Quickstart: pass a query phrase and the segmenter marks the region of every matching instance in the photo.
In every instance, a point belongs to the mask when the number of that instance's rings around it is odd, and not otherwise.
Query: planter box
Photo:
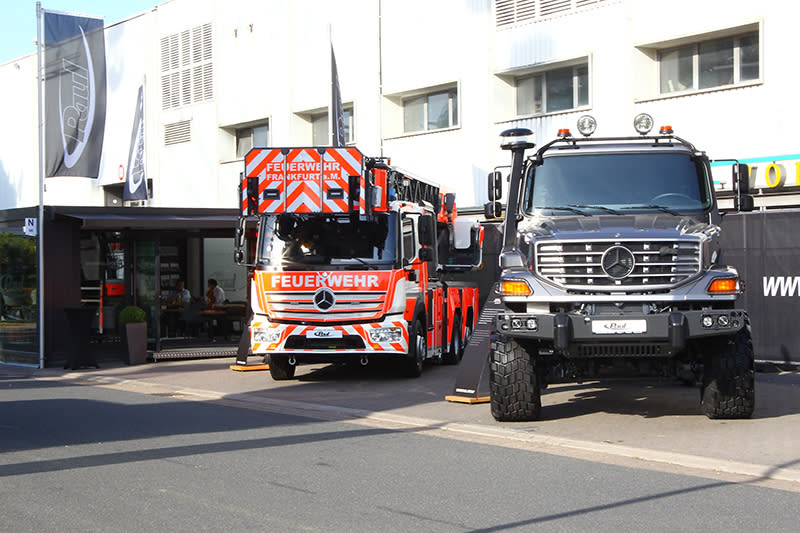
[[[132,365],[142,364],[146,363],[147,353],[147,325],[144,321],[137,323],[129,323],[125,325],[126,330],[127,364]]]

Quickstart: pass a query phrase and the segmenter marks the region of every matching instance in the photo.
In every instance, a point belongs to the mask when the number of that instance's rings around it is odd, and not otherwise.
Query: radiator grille
[[[299,292],[295,293],[269,294],[268,299],[269,313],[273,320],[294,321],[302,322],[307,321],[314,321],[318,322],[327,321],[354,321],[375,320],[383,314],[383,307],[386,294],[373,292],[344,292],[336,293],[335,305],[326,312],[321,312],[314,304],[314,292]]]
[[[695,239],[677,240],[574,241],[555,241],[537,242],[536,247],[535,274],[566,289],[584,292],[634,292],[668,290],[698,274],[701,268],[701,250],[700,241]],[[603,260],[607,252],[632,258],[624,274],[613,277],[608,273],[619,274],[606,267],[613,262],[613,258],[608,259],[605,266]]]

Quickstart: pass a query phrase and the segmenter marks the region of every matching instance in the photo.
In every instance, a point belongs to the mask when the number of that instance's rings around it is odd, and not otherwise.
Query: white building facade
[[[391,157],[392,163],[457,192],[460,207],[481,206],[486,200],[486,174],[510,160],[499,148],[498,133],[510,127],[533,129],[538,145],[552,138],[560,127],[574,128],[579,116],[590,113],[599,121],[597,135],[629,135],[634,114],[647,112],[714,158],[737,158],[751,165],[751,179],[760,190],[757,206],[797,205],[800,188],[800,149],[794,129],[799,114],[791,98],[800,83],[800,69],[793,68],[793,32],[800,10],[795,2],[728,0],[654,2],[647,0],[472,0],[432,2],[419,0],[170,0],[127,20],[106,26],[107,98],[104,147],[98,179],[63,177],[46,179],[44,204],[86,206],[120,205],[119,193],[126,171],[138,87],[145,85],[146,174],[151,188],[147,207],[235,208],[244,152],[254,145],[299,146],[326,144],[331,89],[330,42],[335,51],[350,143],[367,155]],[[35,53],[0,65],[0,78],[6,95],[5,128],[0,129],[0,210],[39,205],[39,169],[36,58]]]

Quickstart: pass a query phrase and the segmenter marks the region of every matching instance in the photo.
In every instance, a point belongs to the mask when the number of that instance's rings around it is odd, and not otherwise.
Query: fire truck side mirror
[[[445,209],[448,214],[452,215],[455,205],[455,193],[446,193],[445,196]]]
[[[425,246],[427,247],[420,248],[419,251],[418,256],[421,261],[426,262],[433,260],[434,258],[433,248]]]
[[[500,171],[495,171],[488,174],[488,197],[490,202],[494,202],[499,201],[502,197],[502,176]]]
[[[434,219],[432,215],[424,215],[419,217],[419,226],[418,231],[420,244],[424,246],[430,246],[434,244],[433,233],[433,229]]]
[[[244,248],[246,240],[246,217],[239,217],[235,231],[235,246],[234,259],[237,264],[241,265],[245,263],[246,258]]]

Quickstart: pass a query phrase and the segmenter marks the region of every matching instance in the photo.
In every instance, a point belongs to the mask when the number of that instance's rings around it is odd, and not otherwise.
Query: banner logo
[[[800,276],[762,276],[763,290],[763,295],[773,297],[779,296],[786,297],[800,296]]]
[[[146,200],[148,196],[147,188],[145,178],[144,152],[145,148],[144,139],[144,122],[143,101],[144,85],[139,87],[131,137],[128,161],[127,176],[125,187],[123,194],[123,201],[136,200]]]
[[[60,127],[62,144],[64,151],[64,165],[68,168],[72,168],[80,158],[86,146],[86,141],[90,136],[94,122],[95,112],[96,92],[94,78],[94,68],[90,49],[83,28],[80,28],[86,67],[63,58],[61,72],[58,77],[59,83],[59,91]]]
[[[104,27],[102,18],[92,18],[64,13],[44,11],[45,107],[45,155],[47,176],[76,176],[98,178],[104,133],[106,98],[106,77]]]

